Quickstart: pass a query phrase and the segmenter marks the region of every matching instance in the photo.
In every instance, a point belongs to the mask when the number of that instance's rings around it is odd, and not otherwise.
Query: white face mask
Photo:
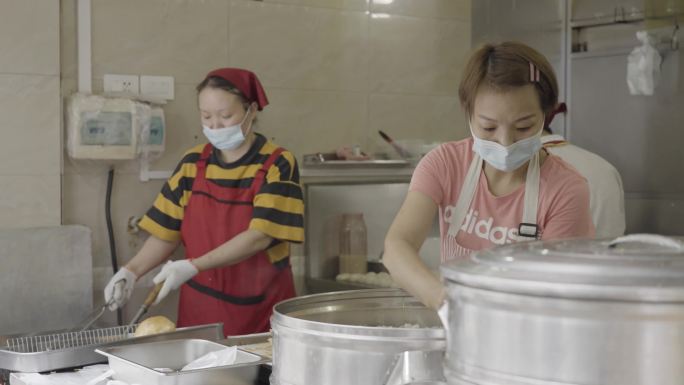
[[[542,126],[536,134],[530,137],[518,141],[507,147],[495,142],[478,138],[474,133],[472,129],[472,125],[469,126],[474,140],[473,151],[478,154],[481,158],[493,167],[501,171],[508,172],[515,170],[531,159],[533,155],[542,148],[541,138],[541,134],[543,130],[544,118],[542,120]]]
[[[203,132],[211,144],[215,147],[221,150],[232,150],[236,149],[242,145],[246,139],[245,135],[242,131],[242,125],[249,114],[250,108],[248,108],[244,118],[241,122],[232,126],[218,129],[212,129],[203,125]]]

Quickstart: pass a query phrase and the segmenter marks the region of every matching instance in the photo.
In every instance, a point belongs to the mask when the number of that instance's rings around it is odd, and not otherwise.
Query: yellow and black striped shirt
[[[266,179],[253,200],[253,211],[249,229],[259,230],[275,240],[266,250],[272,263],[278,262],[289,256],[289,242],[301,243],[304,238],[303,222],[304,206],[301,187],[299,183],[299,173],[295,157],[288,151],[283,151],[267,172]],[[180,231],[185,209],[192,194],[192,188],[197,169],[196,163],[200,158],[204,145],[199,145],[186,152],[173,174],[165,184],[152,206],[140,222],[140,227],[162,240],[175,241],[180,240]],[[258,133],[256,139],[249,151],[240,160],[228,164],[222,161],[215,150],[211,155],[207,163],[206,174],[207,181],[224,187],[243,188],[250,188],[255,176],[269,157],[279,147]]]

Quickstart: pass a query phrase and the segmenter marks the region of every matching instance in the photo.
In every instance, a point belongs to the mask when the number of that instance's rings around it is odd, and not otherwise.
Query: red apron
[[[295,296],[292,274],[288,259],[272,264],[264,250],[234,265],[201,272],[181,287],[177,326],[182,327],[220,322],[224,324],[225,336],[246,334],[269,331],[269,321],[273,306],[278,302]],[[228,241],[248,228],[252,216],[254,198],[265,181],[267,171],[284,149],[279,148],[266,160],[249,187],[222,187],[205,179],[208,160],[214,147],[207,143],[198,162],[190,200],[185,210],[181,228],[181,236],[188,259],[198,258]]]

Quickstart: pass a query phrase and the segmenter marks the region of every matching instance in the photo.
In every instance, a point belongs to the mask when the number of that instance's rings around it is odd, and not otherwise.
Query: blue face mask
[[[241,122],[232,126],[218,129],[212,129],[203,125],[203,132],[211,144],[215,147],[221,150],[234,150],[241,146],[245,142],[246,137],[242,130],[242,126],[250,112],[250,108],[248,108],[244,118]]]
[[[471,133],[474,140],[473,147],[473,151],[479,155],[486,162],[498,170],[506,172],[510,172],[520,167],[533,157],[533,155],[542,148],[541,137],[544,119],[542,119],[542,126],[536,134],[528,138],[516,142],[508,146],[504,146],[498,143],[478,138],[474,133],[471,126]]]

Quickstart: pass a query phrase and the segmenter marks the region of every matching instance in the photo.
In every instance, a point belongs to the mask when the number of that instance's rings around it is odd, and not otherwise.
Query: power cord
[[[111,217],[111,197],[114,175],[114,169],[112,166],[108,173],[105,206],[105,212],[108,236],[109,240],[111,263],[114,275],[119,270],[116,251],[115,240]],[[117,310],[117,325],[123,325],[123,315],[122,311],[119,307]]]

